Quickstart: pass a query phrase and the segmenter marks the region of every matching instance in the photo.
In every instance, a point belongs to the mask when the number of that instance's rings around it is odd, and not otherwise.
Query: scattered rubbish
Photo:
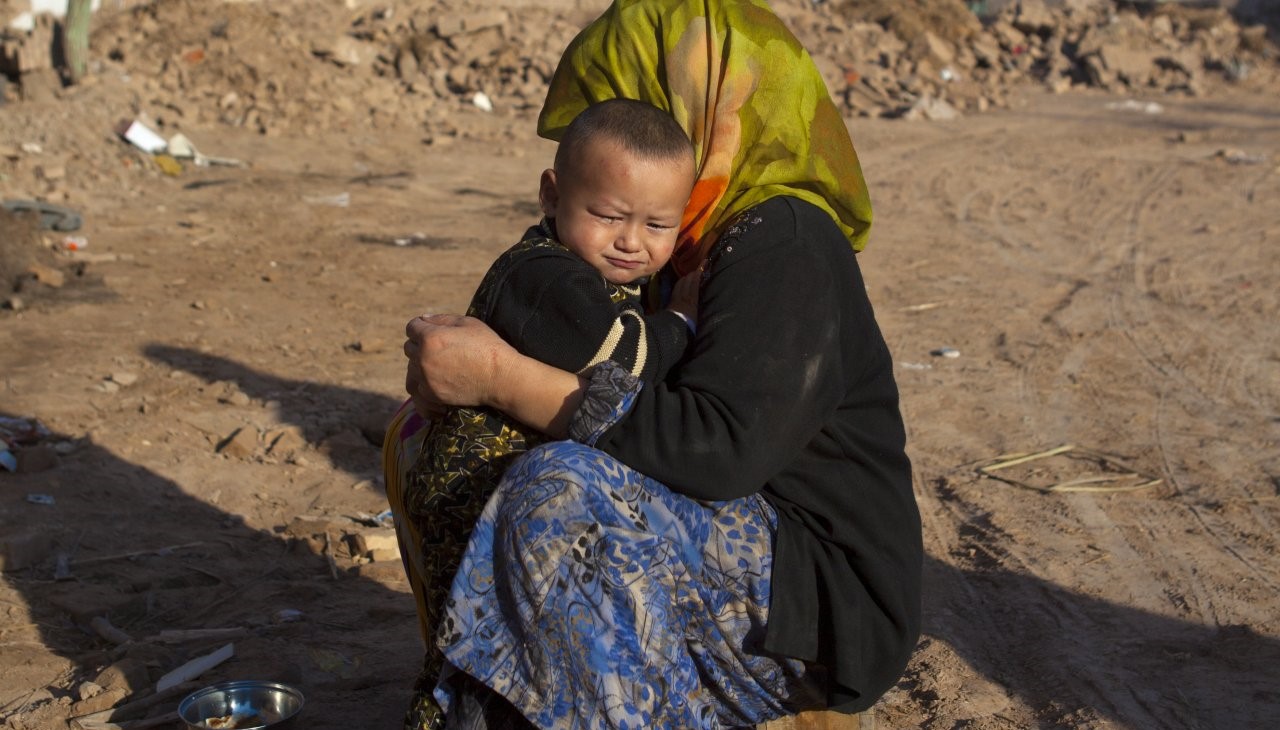
[[[123,120],[117,127],[117,134],[141,150],[150,154],[164,153],[168,144],[166,140],[156,132],[139,120]]]
[[[29,503],[46,506],[55,506],[55,499],[52,495],[40,493],[30,493],[26,495],[26,501]]]
[[[20,145],[21,150],[25,153],[33,155],[39,155],[43,153],[43,149],[40,144],[31,142],[25,142]]]
[[[947,303],[943,301],[937,301],[935,302],[929,302],[902,307],[899,311],[906,312],[921,312],[937,308]]]
[[[0,416],[0,439],[7,441],[11,444],[25,445],[38,443],[51,435],[50,431],[37,419],[5,416]]]
[[[89,243],[87,237],[81,236],[68,236],[63,239],[62,244],[63,248],[68,251],[80,251],[88,247]]]
[[[57,453],[55,448],[45,443],[52,435],[44,425],[35,419],[0,416],[0,467],[10,472],[27,473],[36,473],[53,468],[57,462]],[[27,501],[39,504],[52,504],[52,498],[45,495],[28,495]],[[43,501],[46,496],[49,501]]]
[[[949,82],[955,80],[957,76],[954,70],[950,67],[944,67],[940,72],[940,78],[945,82]]]
[[[936,357],[953,358],[959,358],[961,353],[958,349],[951,347],[942,347],[931,350],[929,354]]]
[[[1067,444],[1042,451],[1001,455],[972,465],[980,475],[1030,490],[1044,492],[1111,492],[1132,491],[1148,488],[1162,483],[1162,479],[1133,469],[1111,456],[1092,450]],[[993,472],[1057,456],[1091,462],[1106,473],[1087,475],[1046,485],[1039,485]]]
[[[485,112],[492,112],[494,107],[490,98],[484,93],[484,92],[478,91],[473,95],[471,102],[474,106]]]
[[[168,154],[175,158],[182,159],[191,159],[197,167],[218,166],[245,167],[249,166],[243,161],[235,158],[213,157],[202,154],[185,134],[179,133],[171,137],[167,143],[166,150]]]
[[[41,201],[17,199],[0,201],[0,206],[12,213],[20,213],[33,212],[40,216],[39,224],[42,229],[63,232],[70,232],[78,230],[82,224],[82,218],[77,212],[69,208]]]
[[[272,622],[277,624],[286,623],[293,623],[302,621],[305,616],[303,612],[298,609],[281,609],[275,612],[272,617]]]
[[[1215,152],[1214,157],[1222,159],[1231,164],[1251,165],[1264,163],[1266,159],[1265,155],[1257,154],[1249,154],[1242,150],[1237,148],[1222,148]]]
[[[927,363],[904,362],[900,362],[899,366],[906,370],[917,370],[919,371],[932,369],[932,365]]]
[[[447,250],[456,249],[457,245],[449,239],[443,237],[429,236],[419,231],[406,236],[379,236],[364,234],[358,236],[357,240],[362,243],[379,244],[403,248],[408,247],[423,247],[434,250]]]
[[[427,238],[424,233],[416,233],[408,237],[401,237],[393,239],[393,244],[398,247],[413,245],[417,243],[425,241]]]
[[[339,194],[328,196],[303,196],[302,201],[311,205],[319,205],[345,208],[350,205],[350,196],[348,192],[343,192]]]
[[[1120,102],[1110,102],[1106,104],[1106,108],[1112,110],[1139,112],[1149,114],[1161,114],[1164,110],[1163,106],[1156,102],[1142,102],[1131,99]]]
[[[153,160],[159,169],[165,174],[172,177],[179,176],[183,171],[182,164],[175,158],[168,154],[161,153],[153,155]]]

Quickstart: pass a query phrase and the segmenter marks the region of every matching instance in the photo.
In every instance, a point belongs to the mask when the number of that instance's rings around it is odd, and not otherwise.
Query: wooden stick
[[[147,639],[151,642],[166,643],[178,643],[214,639],[234,639],[246,636],[250,631],[245,627],[230,627],[228,628],[194,629],[186,630],[163,630],[158,634]]]
[[[143,555],[159,553],[165,551],[171,551],[199,546],[205,544],[202,540],[197,542],[187,543],[112,555],[84,559],[71,562],[70,567],[79,566],[135,557]]]
[[[1058,455],[1075,449],[1074,445],[1064,445],[1051,449],[1036,453],[1012,455],[1012,458],[979,468],[979,471],[988,472],[1006,468],[1031,461]]]
[[[122,645],[134,642],[133,637],[116,627],[104,616],[95,616],[90,622],[90,627],[101,637],[117,645]]]
[[[179,684],[195,678],[224,662],[234,656],[234,643],[228,643],[216,651],[189,661],[164,675],[157,681],[156,692],[160,692]]]

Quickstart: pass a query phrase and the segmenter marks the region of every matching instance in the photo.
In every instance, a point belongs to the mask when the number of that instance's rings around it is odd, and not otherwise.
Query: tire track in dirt
[[[1127,255],[1117,273],[1133,282],[1135,293],[1126,297],[1122,288],[1112,288],[1109,304],[1113,321],[1157,375],[1174,381],[1179,399],[1186,408],[1212,413],[1227,394],[1231,373],[1243,368],[1243,357],[1232,347],[1213,347],[1205,364],[1191,361],[1170,343],[1170,338],[1157,327],[1135,327],[1135,322],[1156,322],[1162,318],[1156,309],[1160,302],[1145,275],[1148,239],[1143,239],[1140,232],[1151,228],[1147,219],[1147,212],[1157,209],[1156,197],[1169,189],[1176,172],[1188,173],[1187,166],[1175,163],[1163,167],[1142,190],[1133,204],[1125,236]],[[1274,589],[1275,585],[1256,563],[1241,552],[1248,549],[1235,538],[1241,528],[1233,524],[1212,524],[1193,502],[1182,499],[1180,503],[1201,530],[1256,577]],[[1183,579],[1180,583],[1187,586],[1204,608],[1205,618],[1216,618],[1201,576],[1216,573],[1198,570],[1192,561],[1177,561]],[[1180,481],[1164,434],[1156,434],[1156,443],[1168,477],[1177,485]],[[1147,512],[1145,521],[1154,525],[1167,523],[1168,514]],[[1156,421],[1158,425],[1170,387],[1161,387]],[[1274,533],[1274,524],[1259,511],[1253,511],[1265,531]],[[1153,554],[1168,557],[1170,553],[1153,544]],[[1176,286],[1180,280],[1171,273],[1171,282]],[[1143,344],[1144,339],[1155,343],[1154,348]],[[1206,328],[1205,333],[1213,338],[1213,328]],[[1179,497],[1186,494],[1179,489]]]

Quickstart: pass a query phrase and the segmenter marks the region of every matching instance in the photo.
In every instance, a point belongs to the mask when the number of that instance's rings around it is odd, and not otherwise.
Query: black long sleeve
[[[865,709],[898,679],[920,631],[921,537],[890,355],[877,325],[853,250],[825,211],[793,198],[774,198],[752,209],[716,243],[701,290],[698,329],[689,356],[666,381],[641,389],[628,413],[600,437],[595,446],[677,491],[702,499],[725,500],[759,492],[779,511],[771,611],[764,644],[767,650],[820,663],[832,670],[831,706],[849,712]]]

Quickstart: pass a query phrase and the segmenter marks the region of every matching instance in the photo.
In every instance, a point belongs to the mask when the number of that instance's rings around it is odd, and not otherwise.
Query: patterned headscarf
[[[810,56],[763,0],[615,0],[602,16],[578,34],[561,58],[538,121],[539,135],[557,141],[571,121],[590,104],[618,97],[644,101],[670,112],[691,136],[700,170],[683,222],[673,261],[678,274],[696,270],[723,228],[738,214],[770,198],[785,195],[803,199],[830,212],[857,251],[865,245],[872,219],[871,205],[856,153],[843,120]]]

